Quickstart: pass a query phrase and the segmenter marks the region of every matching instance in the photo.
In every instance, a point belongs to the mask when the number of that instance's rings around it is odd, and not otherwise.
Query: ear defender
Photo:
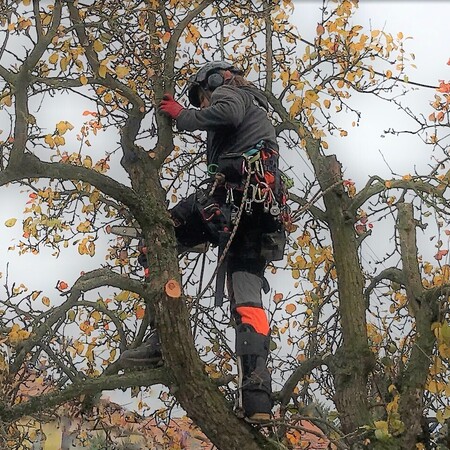
[[[216,72],[208,76],[207,81],[207,85],[208,89],[212,91],[217,88],[223,85],[224,83],[224,78],[220,73]]]

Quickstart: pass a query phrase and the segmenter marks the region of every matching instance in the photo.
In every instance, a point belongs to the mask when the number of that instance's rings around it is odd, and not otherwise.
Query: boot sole
[[[256,413],[249,417],[245,417],[244,419],[247,423],[254,424],[260,424],[258,425],[266,424],[271,422],[271,415],[267,413]]]

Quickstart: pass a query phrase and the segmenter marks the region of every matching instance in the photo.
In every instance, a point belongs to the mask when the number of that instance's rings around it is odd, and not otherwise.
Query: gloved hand
[[[173,96],[169,94],[164,94],[163,99],[160,103],[159,106],[159,110],[166,115],[167,115],[173,119],[176,119],[184,108],[181,104],[174,100]]]

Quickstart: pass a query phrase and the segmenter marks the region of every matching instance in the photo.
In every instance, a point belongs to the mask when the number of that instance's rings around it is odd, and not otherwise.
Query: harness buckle
[[[234,204],[231,206],[230,219],[231,223],[234,225],[236,225],[238,213],[239,213],[239,208],[235,205]]]
[[[278,205],[279,204],[273,204],[273,205],[270,209],[270,214],[276,217],[280,215],[281,211]]]
[[[247,199],[245,203],[245,212],[250,215],[252,212],[252,201],[251,199]]]

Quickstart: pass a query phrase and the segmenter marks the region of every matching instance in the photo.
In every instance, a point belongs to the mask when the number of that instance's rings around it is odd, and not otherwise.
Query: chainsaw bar
[[[121,236],[133,238],[140,238],[141,236],[141,229],[136,227],[128,226],[111,226],[109,229],[110,233]]]
[[[114,226],[109,227],[108,231],[113,234],[120,236],[132,238],[138,238],[138,239],[142,237],[142,233],[140,228],[136,227],[128,226]],[[193,247],[187,247],[179,245],[178,249],[178,253],[181,254],[190,252],[197,253],[206,253],[209,247],[208,243],[203,243],[197,245]]]

